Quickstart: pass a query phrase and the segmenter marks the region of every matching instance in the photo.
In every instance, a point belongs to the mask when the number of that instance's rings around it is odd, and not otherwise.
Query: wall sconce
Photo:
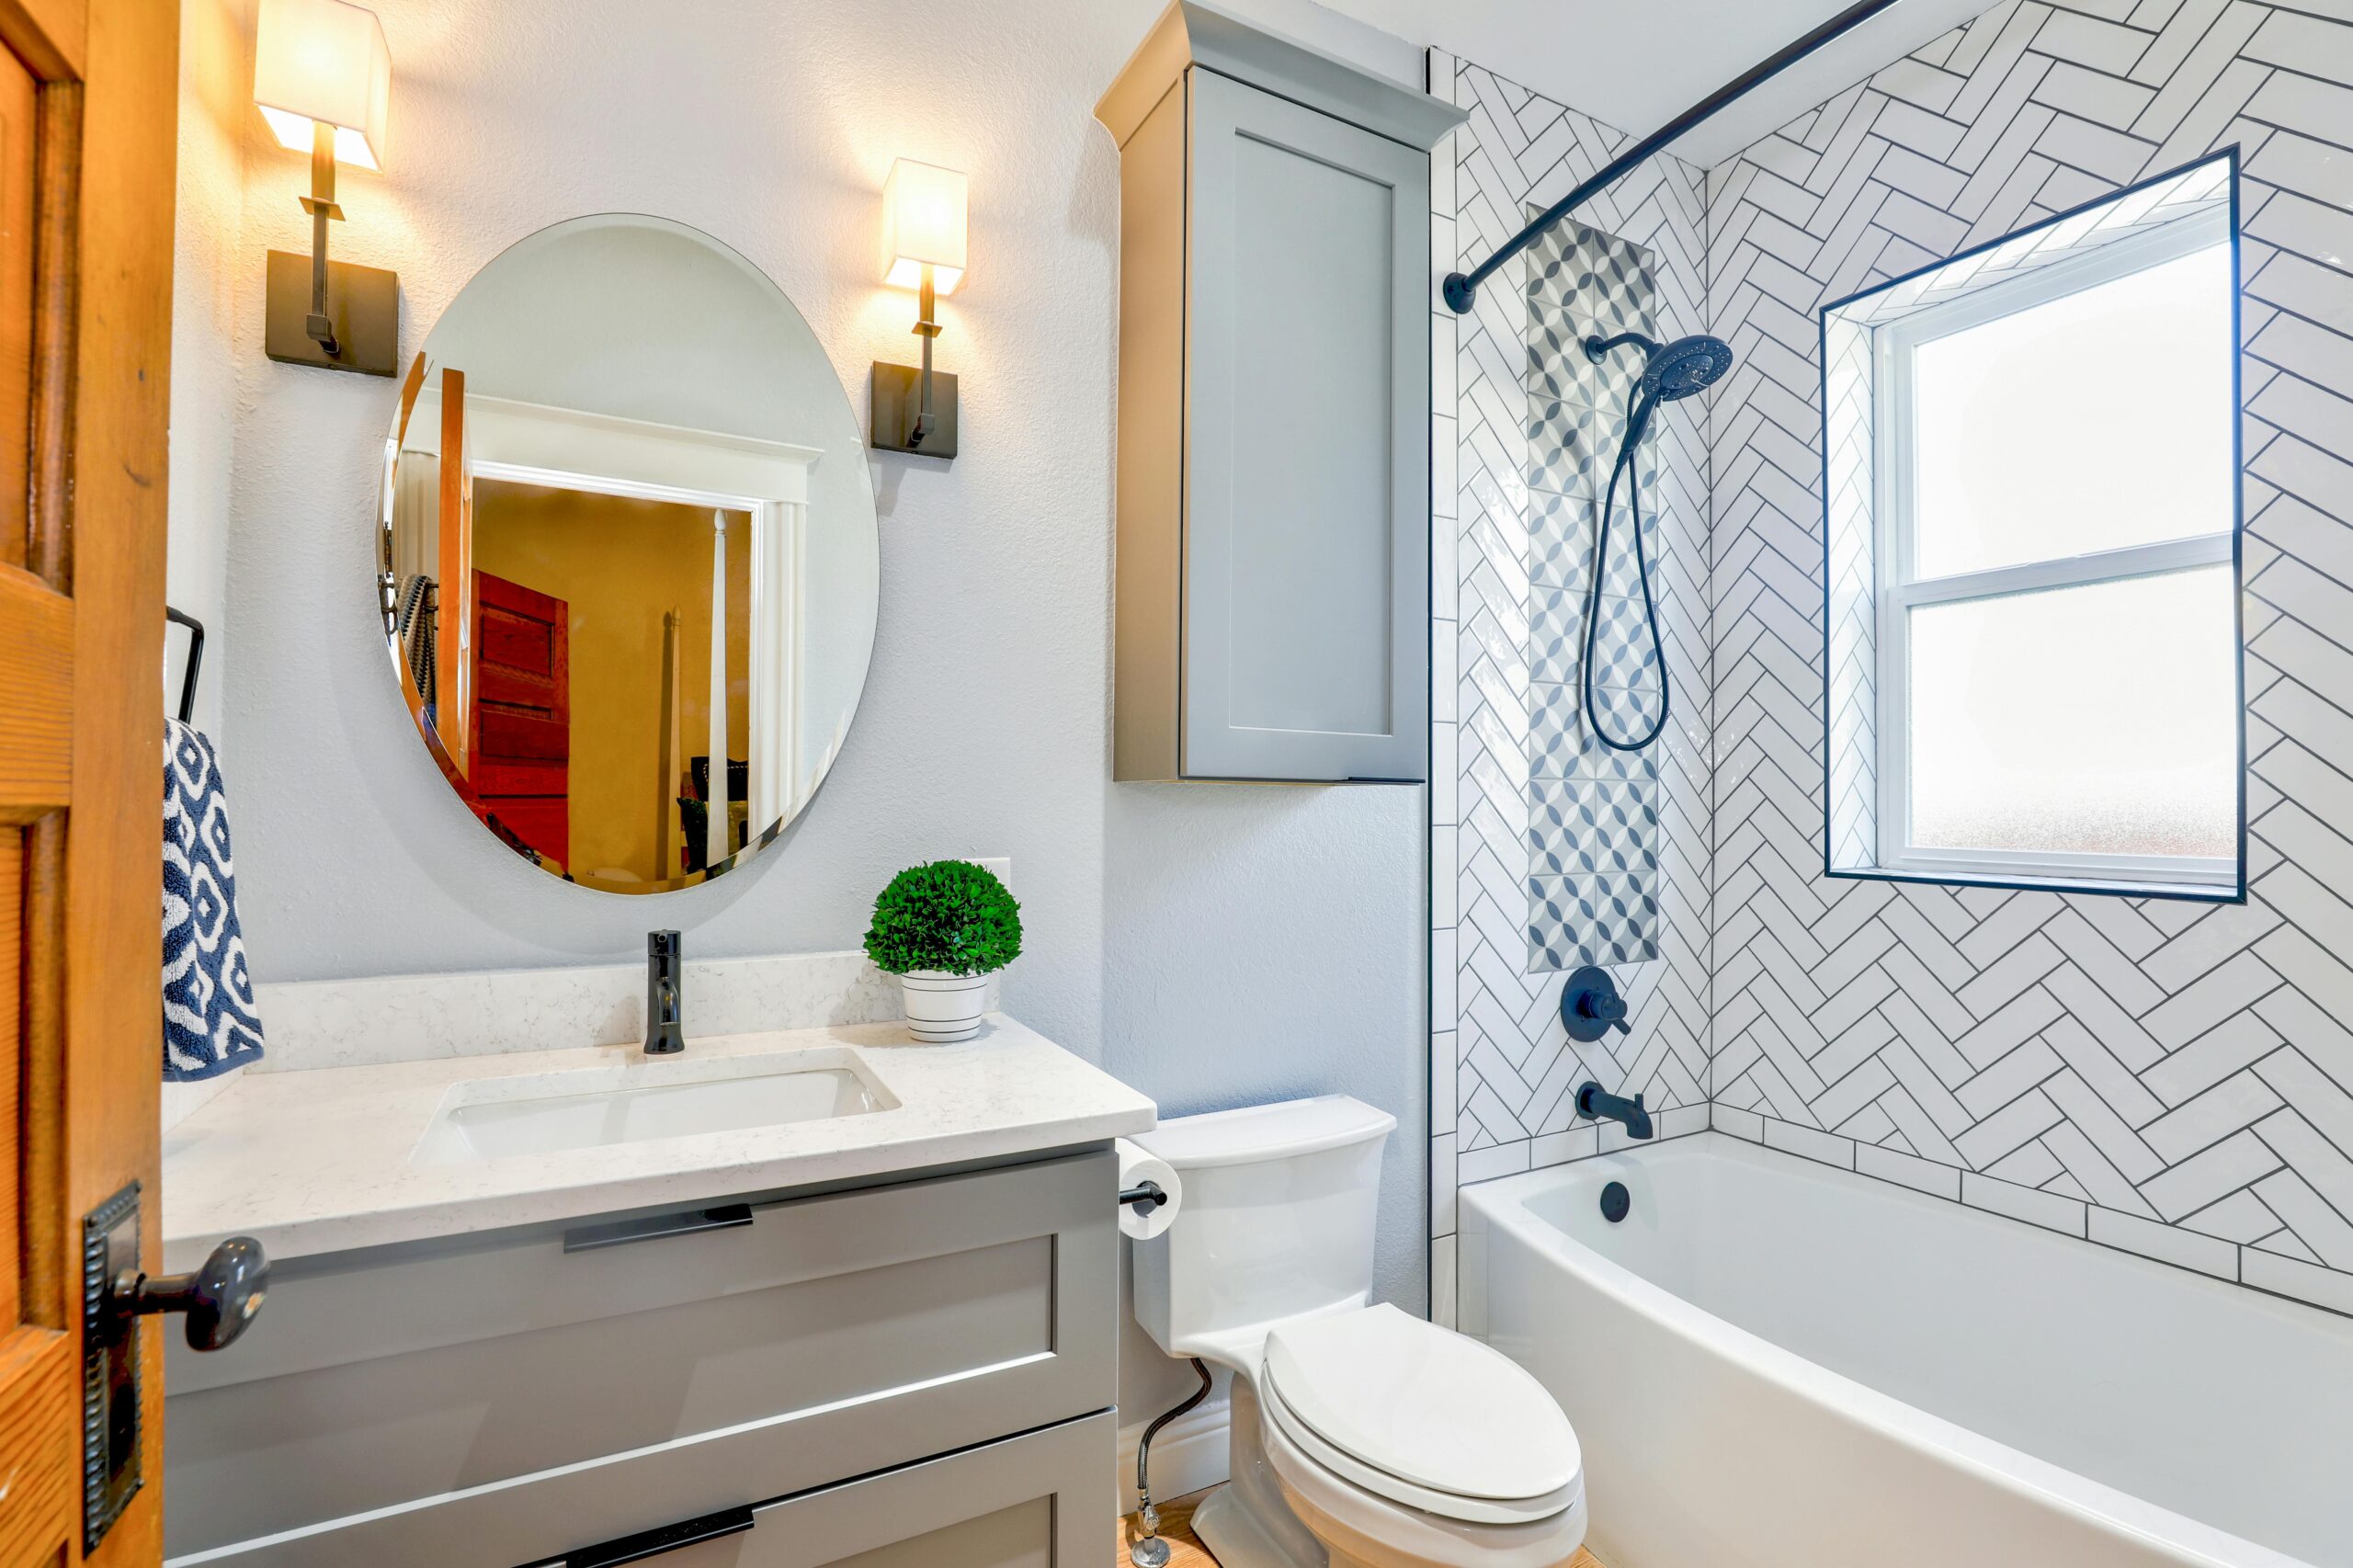
[[[263,116],[283,147],[311,153],[312,191],[301,202],[313,222],[311,256],[273,250],[267,256],[265,353],[275,360],[390,377],[395,373],[398,347],[398,285],[395,272],[328,259],[328,222],[345,216],[335,198],[338,160],[375,171],[382,167],[391,75],[389,52],[376,15],[342,0],[261,0],[258,13],[254,96]]]
[[[885,284],[919,290],[919,315],[913,332],[923,339],[921,369],[877,361],[873,364],[870,390],[871,446],[879,449],[951,459],[958,453],[957,377],[932,369],[932,345],[941,329],[935,318],[935,297],[953,292],[966,269],[967,181],[961,173],[900,158],[892,167],[884,190],[883,273]]]

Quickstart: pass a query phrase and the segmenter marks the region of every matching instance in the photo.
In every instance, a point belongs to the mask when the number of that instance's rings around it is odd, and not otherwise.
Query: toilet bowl
[[[1579,1449],[1569,1422],[1536,1379],[1491,1347],[1382,1304],[1369,1304],[1379,1158],[1394,1119],[1342,1096],[1168,1120],[1139,1141],[1178,1171],[1187,1199],[1170,1231],[1135,1249],[1136,1317],[1170,1355],[1202,1357],[1233,1371],[1229,1480],[1195,1512],[1192,1528],[1224,1568],[1553,1568],[1574,1557],[1587,1522]]]

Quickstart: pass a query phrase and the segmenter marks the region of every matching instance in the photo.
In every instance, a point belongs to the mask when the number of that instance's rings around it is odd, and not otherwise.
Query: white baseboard
[[[1220,1483],[1229,1479],[1229,1403],[1222,1400],[1203,1404],[1164,1427],[1154,1437],[1151,1451],[1151,1488],[1156,1502],[1163,1503]],[[1119,1429],[1117,1464],[1120,1515],[1131,1514],[1140,1507],[1135,1486],[1136,1449],[1150,1418]]]

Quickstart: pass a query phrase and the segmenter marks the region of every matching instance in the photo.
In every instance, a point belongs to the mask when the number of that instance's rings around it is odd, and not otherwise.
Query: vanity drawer
[[[563,1568],[620,1561],[682,1568],[1098,1568],[1114,1536],[1116,1418],[1102,1413],[872,1476],[767,1501],[759,1489],[785,1456],[786,1438],[777,1425],[707,1437],[271,1541],[207,1555],[200,1561],[243,1568]],[[689,1543],[646,1557],[618,1550],[627,1539],[695,1521],[736,1526],[734,1532]]]
[[[749,1221],[567,1253],[563,1230],[487,1238],[441,1251],[301,1262],[273,1281],[264,1315],[233,1348],[206,1357],[175,1350],[167,1369],[165,1547],[173,1557],[764,1422],[760,1486],[733,1498],[780,1496],[1111,1405],[1117,1270],[1116,1159],[1108,1152],[750,1207]]]

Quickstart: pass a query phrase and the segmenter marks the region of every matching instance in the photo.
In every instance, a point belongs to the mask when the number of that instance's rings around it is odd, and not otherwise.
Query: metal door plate
[[[84,1553],[93,1552],[142,1485],[142,1392],[135,1320],[116,1318],[108,1308],[108,1282],[124,1270],[139,1270],[139,1184],[133,1181],[85,1217],[83,1245],[84,1496]]]

